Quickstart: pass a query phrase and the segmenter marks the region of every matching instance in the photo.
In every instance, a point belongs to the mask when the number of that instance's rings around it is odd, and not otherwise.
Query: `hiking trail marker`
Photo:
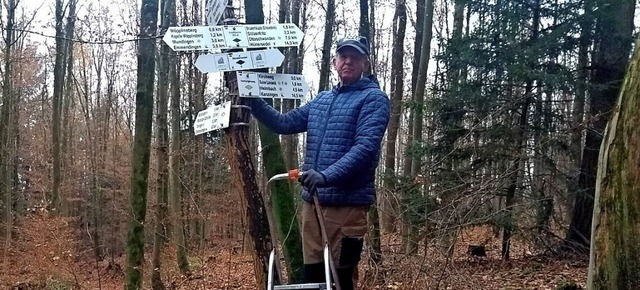
[[[208,108],[199,112],[196,117],[194,124],[194,130],[196,135],[212,131],[229,127],[230,116],[231,110],[231,102],[229,101],[220,105],[214,106]]]
[[[213,54],[203,54],[198,57],[195,63],[195,65],[201,72],[206,73],[243,70],[263,68],[273,67],[277,67],[281,65],[284,59],[284,55],[277,49],[268,49],[266,50],[257,50],[242,52],[236,52]]]
[[[236,25],[202,26],[169,27],[162,40],[173,50],[178,51],[208,50],[217,49],[250,48],[281,47],[300,46],[304,35],[296,25],[288,23],[280,23],[278,24]]]
[[[210,25],[217,25],[221,18],[226,7],[227,0],[207,0],[206,12],[206,16],[207,22]]]
[[[237,77],[239,93],[240,97],[249,97],[254,98],[258,97],[269,98],[302,99],[309,92],[309,88],[302,75],[288,74],[256,73],[257,72],[238,72]]]

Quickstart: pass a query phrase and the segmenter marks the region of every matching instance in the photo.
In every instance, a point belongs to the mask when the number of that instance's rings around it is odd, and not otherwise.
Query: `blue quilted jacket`
[[[323,175],[326,182],[325,187],[317,189],[320,203],[327,206],[362,205],[372,205],[375,201],[375,171],[379,161],[381,142],[389,120],[389,99],[380,89],[375,77],[371,76],[346,86],[335,87],[331,90],[322,92],[305,105],[282,114],[278,112],[260,98],[254,99],[250,102],[254,116],[277,134],[292,134],[307,131],[307,146],[302,170],[314,169]],[[313,202],[310,194],[303,189],[302,197],[306,202]]]

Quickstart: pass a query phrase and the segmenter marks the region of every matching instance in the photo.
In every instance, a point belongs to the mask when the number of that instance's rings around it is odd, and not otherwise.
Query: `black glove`
[[[325,185],[325,181],[324,176],[320,173],[312,169],[306,171],[300,176],[299,181],[311,194],[317,194],[317,188],[323,187]]]

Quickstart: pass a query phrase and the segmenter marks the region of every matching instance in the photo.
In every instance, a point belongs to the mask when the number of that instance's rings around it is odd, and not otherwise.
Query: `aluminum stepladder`
[[[271,251],[269,259],[267,283],[267,290],[303,289],[341,290],[337,277],[337,272],[331,258],[330,249],[323,216],[322,214],[320,205],[316,193],[312,193],[315,209],[317,219],[320,226],[322,238],[324,243],[323,256],[324,263],[325,283],[306,283],[300,284],[274,285],[274,277],[276,269],[275,264],[278,260],[276,258],[275,248]],[[286,173],[278,174],[269,179],[268,183],[269,183],[275,180],[282,180],[286,179],[294,181],[303,173],[295,168]],[[332,285],[332,281],[335,281],[335,289]]]

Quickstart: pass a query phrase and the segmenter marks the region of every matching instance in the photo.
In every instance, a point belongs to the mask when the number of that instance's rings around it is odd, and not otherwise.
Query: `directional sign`
[[[229,127],[230,116],[231,108],[231,102],[229,101],[217,106],[213,106],[199,112],[198,113],[194,124],[195,130],[195,135],[197,135],[208,132],[220,129]]]
[[[220,20],[221,16],[222,16],[226,6],[227,0],[207,0],[207,4],[206,13],[207,23],[210,25],[217,25]]]
[[[173,51],[207,50],[216,49],[247,48],[299,46],[304,35],[300,29],[293,24],[284,24],[235,25],[221,26],[206,26],[172,27],[168,28],[163,40]]]
[[[309,92],[309,88],[302,75],[284,74],[259,73],[251,72],[238,72],[237,76],[239,93],[241,97],[255,97],[276,98],[297,99],[301,99]]]
[[[242,52],[237,52],[214,54],[203,54],[198,57],[194,65],[202,72],[205,73],[229,71],[233,71],[272,67],[276,67],[281,65],[284,59],[284,55],[277,49],[268,49],[266,50],[261,50]]]

